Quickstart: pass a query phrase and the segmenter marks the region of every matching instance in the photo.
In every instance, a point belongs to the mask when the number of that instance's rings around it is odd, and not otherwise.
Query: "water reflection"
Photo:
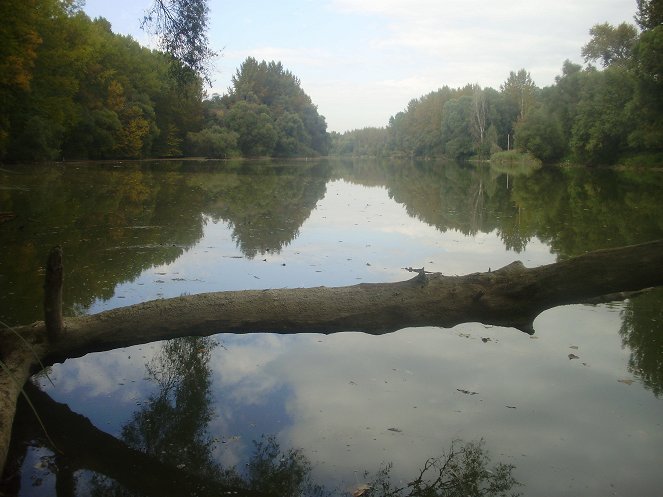
[[[0,320],[12,324],[21,324],[41,318],[39,290],[42,276],[37,268],[41,267],[51,245],[63,245],[67,275],[65,302],[68,314],[86,311],[95,300],[111,298],[118,283],[131,281],[147,269],[172,262],[200,241],[207,221],[227,223],[239,250],[247,259],[278,252],[293,241],[319,201],[325,196],[327,183],[332,177],[364,185],[380,185],[413,216],[443,233],[451,229],[468,236],[496,232],[507,250],[522,251],[533,238],[546,242],[562,258],[596,249],[635,243],[659,238],[663,232],[663,206],[658,196],[663,187],[663,177],[659,174],[638,172],[542,169],[517,176],[486,167],[469,167],[451,163],[380,161],[322,161],[273,164],[256,162],[205,163],[176,162],[97,164],[60,167],[18,166],[0,171],[0,211],[13,214],[0,224],[4,256],[0,262],[0,285],[11,290],[0,297]]]
[[[117,284],[134,278],[143,271],[155,264],[173,261],[202,237],[203,197],[180,180],[182,175],[169,171],[144,169],[138,166],[107,166],[55,167],[22,166],[10,172],[3,171],[2,184],[7,186],[0,190],[2,209],[17,214],[13,220],[0,226],[5,255],[0,263],[1,286],[11,290],[0,302],[0,319],[11,324],[40,319],[40,294],[42,276],[38,270],[43,264],[49,248],[58,244],[63,246],[66,272],[65,305],[69,314],[87,308],[95,299],[111,297]]]
[[[644,385],[651,390],[658,397],[663,394],[663,289],[658,288],[636,297],[628,301],[622,313],[623,322],[620,331],[623,345],[630,350],[628,368],[630,372],[640,378]]]
[[[43,425],[37,422],[31,408],[23,401],[19,402],[9,462],[0,489],[3,495],[30,495],[21,467],[30,451],[41,453],[37,467],[41,469],[41,477],[32,480],[32,488],[41,487],[48,494],[72,497],[78,495],[106,496],[231,495],[277,497],[353,496],[358,497],[490,496],[521,495],[511,491],[521,485],[513,475],[514,465],[501,462],[493,464],[483,440],[466,442],[454,440],[447,451],[436,457],[429,458],[408,481],[390,476],[394,464],[386,463],[374,475],[367,470],[348,488],[331,487],[314,480],[311,463],[302,449],[283,449],[275,437],[264,435],[253,442],[253,450],[244,467],[221,467],[211,456],[211,442],[200,437],[206,426],[202,424],[191,430],[191,422],[168,407],[162,411],[162,403],[153,397],[151,406],[135,413],[132,422],[126,425],[121,441],[101,431],[86,418],[70,410],[68,406],[56,402],[34,385],[30,384],[25,387],[34,407],[41,415]],[[200,421],[210,414],[208,402],[184,401],[187,414]],[[158,398],[168,397],[172,388],[180,382],[169,377],[163,385]],[[152,424],[166,424],[155,437]],[[162,415],[166,412],[172,415],[172,420]],[[179,344],[188,349],[190,344]],[[185,359],[180,365],[190,363]]]
[[[639,171],[595,170],[584,168],[519,170],[515,173],[493,168],[466,166],[453,163],[380,161],[346,161],[337,163],[336,174],[347,180],[371,186],[384,185],[393,199],[406,206],[409,215],[434,226],[442,232],[452,229],[467,235],[497,231],[507,249],[520,251],[535,237],[550,244],[553,251],[563,257],[578,255],[591,250],[639,243],[660,238],[663,231],[663,205],[659,197],[663,184],[663,175],[656,172]]]
[[[508,496],[516,497],[522,494],[511,490],[522,485],[513,476],[514,465],[500,462],[491,467],[491,460],[485,448],[485,443],[483,439],[477,442],[453,441],[448,451],[441,456],[428,459],[416,478],[406,483],[401,481],[394,482],[390,475],[393,464],[386,464],[368,483],[359,486],[352,496],[379,497],[489,497]]]
[[[142,408],[133,413],[131,421],[123,427],[121,439],[131,447],[151,456],[170,466],[179,466],[201,478],[219,479],[221,470],[211,457],[215,442],[206,430],[213,415],[210,390],[211,385],[209,363],[212,348],[216,345],[212,338],[184,337],[163,343],[160,352],[146,365],[148,381],[155,382],[159,389],[142,404]],[[99,494],[109,493],[100,487]]]
[[[571,306],[548,311],[536,319],[537,336],[531,339],[513,331],[468,324],[449,330],[430,329],[404,330],[379,338],[350,333],[329,336],[222,336],[224,347],[192,340],[86,357],[54,367],[52,398],[42,409],[71,420],[72,430],[56,441],[67,457],[39,447],[48,445],[34,427],[14,460],[24,474],[21,495],[41,495],[57,472],[60,491],[162,494],[192,485],[219,490],[256,488],[257,475],[291,474],[284,484],[294,492],[312,493],[315,484],[332,491],[381,488],[377,481],[392,461],[390,493],[417,479],[429,460],[465,447],[448,445],[452,438],[471,440],[483,433],[500,458],[519,467],[512,473],[535,495],[630,493],[645,495],[660,487],[661,407],[661,310],[660,291],[615,306]],[[279,164],[272,168],[262,163],[154,163],[1,170],[0,211],[17,214],[0,225],[0,235],[6,257],[0,258],[0,295],[0,315],[9,323],[39,319],[41,276],[37,271],[51,245],[62,242],[67,257],[66,296],[70,312],[89,312],[157,297],[226,289],[352,284],[361,281],[393,281],[410,276],[399,268],[413,266],[453,275],[494,268],[520,258],[531,267],[592,249],[662,237],[661,175],[576,169],[534,171],[520,175],[488,168],[426,162],[323,161]],[[81,433],[92,443],[68,446]],[[145,382],[140,356],[146,356],[149,380]],[[94,425],[70,409],[89,416]]]
[[[232,231],[233,238],[244,255],[250,258],[269,252],[278,252],[299,235],[299,229],[326,191],[325,187],[329,177],[328,167],[323,162],[312,162],[280,167],[270,164],[259,164],[249,163],[224,174],[198,175],[189,178],[188,183],[204,192],[211,201],[205,208],[205,213],[210,215],[215,222],[221,220],[228,223]]]

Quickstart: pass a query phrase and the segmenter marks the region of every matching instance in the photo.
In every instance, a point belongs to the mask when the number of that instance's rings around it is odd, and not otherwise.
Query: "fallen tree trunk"
[[[15,328],[15,334],[4,330],[0,336],[0,357],[6,366],[0,377],[0,467],[4,465],[15,404],[20,388],[41,364],[51,364],[90,353],[183,336],[204,336],[223,332],[242,333],[283,333],[360,331],[373,334],[382,334],[406,327],[429,326],[451,327],[464,321],[513,327],[532,335],[534,319],[544,310],[561,305],[576,303],[618,292],[629,292],[663,284],[663,240],[640,245],[597,251],[553,264],[527,269],[518,261],[498,270],[459,276],[446,276],[422,271],[410,280],[393,283],[361,284],[347,287],[218,292],[153,301],[87,316],[64,319],[64,332],[49,339],[44,322]],[[31,353],[16,334],[28,341],[35,351]]]

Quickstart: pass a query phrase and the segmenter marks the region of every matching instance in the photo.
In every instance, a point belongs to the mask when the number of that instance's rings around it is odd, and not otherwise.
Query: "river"
[[[330,335],[221,334],[207,339],[181,339],[89,355],[51,367],[34,380],[52,404],[69,406],[73,438],[82,415],[91,422],[90,433],[106,433],[128,451],[134,448],[165,465],[210,481],[235,482],[272,495],[380,495],[377,487],[408,496],[419,474],[434,481],[444,461],[451,460],[455,472],[475,469],[478,486],[496,483],[527,496],[650,496],[663,489],[663,292],[655,291],[623,302],[559,307],[540,314],[532,337],[513,329],[469,323],[450,328],[412,328],[377,337],[348,331]],[[361,160],[299,160],[295,161],[148,161],[4,166],[0,171],[0,321],[13,326],[41,319],[41,291],[45,258],[51,246],[61,245],[64,251],[66,316],[93,313],[148,300],[220,290],[352,285],[356,283],[399,281],[413,276],[405,268],[414,267],[454,275],[496,269],[519,259],[530,268],[594,250],[663,238],[663,173],[621,170],[494,168],[456,163]],[[15,438],[2,492],[27,496],[55,495],[56,479],[67,480],[73,495],[145,495],[145,489],[119,461],[98,460],[87,453],[58,455],[40,435]],[[96,452],[112,452],[99,441]],[[157,472],[152,479],[173,476]]]

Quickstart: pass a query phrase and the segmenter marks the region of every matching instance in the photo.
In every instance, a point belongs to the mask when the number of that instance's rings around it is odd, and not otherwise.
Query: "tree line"
[[[17,162],[80,159],[127,159],[200,155],[216,157],[266,155],[318,155],[326,153],[328,137],[324,119],[301,88],[299,80],[279,63],[258,62],[250,57],[237,71],[230,94],[205,100],[204,84],[210,80],[206,61],[214,54],[205,43],[204,24],[196,20],[198,38],[185,46],[174,46],[182,41],[177,32],[192,30],[191,23],[154,28],[162,34],[163,51],[145,48],[131,37],[114,34],[109,22],[102,18],[90,19],[82,10],[78,0],[6,0],[0,6],[3,28],[0,32],[0,160]],[[179,12],[162,12],[154,7],[143,21],[149,25],[177,18]],[[197,9],[206,8],[205,2],[195,2]]]
[[[175,61],[166,53],[144,48],[131,37],[114,34],[108,21],[102,18],[91,20],[74,0],[9,0],[2,5],[3,30],[0,35],[0,100],[3,110],[0,122],[0,158],[13,161],[26,161],[78,159],[137,158],[149,156],[181,155],[184,135],[190,129],[199,125],[202,88],[199,78],[194,75],[186,80],[176,80],[171,69]]]
[[[205,98],[204,84],[209,81],[209,61],[215,54],[206,44],[207,2],[156,2],[143,22],[161,34],[161,51],[147,49],[130,37],[114,34],[107,20],[85,16],[78,0],[5,0],[0,7],[4,25],[0,38],[0,161],[27,161],[195,156],[216,157],[354,155],[410,157],[483,158],[515,148],[547,163],[567,161],[593,165],[618,162],[660,163],[663,153],[663,1],[637,0],[636,25],[597,24],[590,29],[591,39],[582,49],[586,67],[566,61],[553,85],[539,89],[526,70],[512,71],[498,90],[473,84],[454,89],[446,86],[409,102],[407,108],[391,117],[386,127],[328,134],[325,119],[302,88],[299,79],[279,62],[259,62],[249,56],[237,70],[227,94]],[[182,33],[188,33],[191,39],[183,42]]]
[[[526,70],[512,71],[498,90],[473,84],[455,89],[445,86],[410,102],[405,110],[392,116],[385,127],[354,130],[343,134],[333,133],[333,152],[340,155],[371,156],[442,157],[461,160],[473,157],[486,158],[497,152],[513,149],[529,153],[546,164],[564,161],[593,165],[619,162],[660,163],[663,156],[663,4],[660,0],[637,0],[636,26],[624,22],[617,27],[607,23],[595,25],[590,31],[591,39],[581,50],[586,67],[565,60],[561,73],[550,87],[538,88]]]

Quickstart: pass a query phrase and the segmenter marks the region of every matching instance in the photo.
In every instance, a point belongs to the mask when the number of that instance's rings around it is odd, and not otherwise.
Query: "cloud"
[[[89,354],[76,360],[54,365],[50,375],[58,391],[62,393],[71,393],[75,391],[84,392],[86,396],[95,397],[115,395],[124,402],[133,401],[145,397],[145,390],[137,381],[142,380],[145,374],[145,364],[151,360],[159,350],[158,343],[141,345],[99,353]],[[42,382],[43,386],[48,386],[46,382]]]
[[[224,56],[231,59],[244,61],[247,57],[253,57],[259,61],[263,60],[268,61],[281,61],[286,68],[293,66],[299,66],[322,67],[326,66],[333,57],[327,50],[319,48],[295,48],[280,46],[259,46],[246,49],[224,51]]]
[[[266,373],[265,366],[283,353],[284,342],[274,335],[268,334],[264,335],[232,336],[232,345],[229,346],[229,350],[216,350],[212,368],[215,374],[215,382],[223,388],[232,390],[232,396],[235,401],[250,405],[261,403],[266,393],[276,388],[279,383],[278,379]]]
[[[408,68],[416,67],[417,74],[431,66],[439,85],[448,84],[452,86],[477,81],[484,85],[496,87],[505,79],[509,71],[524,67],[529,70],[539,85],[551,85],[565,58],[580,60],[580,48],[588,40],[588,30],[593,24],[607,20],[614,23],[625,21],[624,13],[633,10],[632,2],[620,1],[605,2],[589,1],[534,2],[520,1],[506,3],[477,0],[440,2],[421,0],[405,2],[397,0],[353,2],[349,0],[335,0],[332,5],[339,11],[348,15],[379,16],[384,24],[380,33],[371,40],[371,47],[379,51],[406,52],[409,60]]]

